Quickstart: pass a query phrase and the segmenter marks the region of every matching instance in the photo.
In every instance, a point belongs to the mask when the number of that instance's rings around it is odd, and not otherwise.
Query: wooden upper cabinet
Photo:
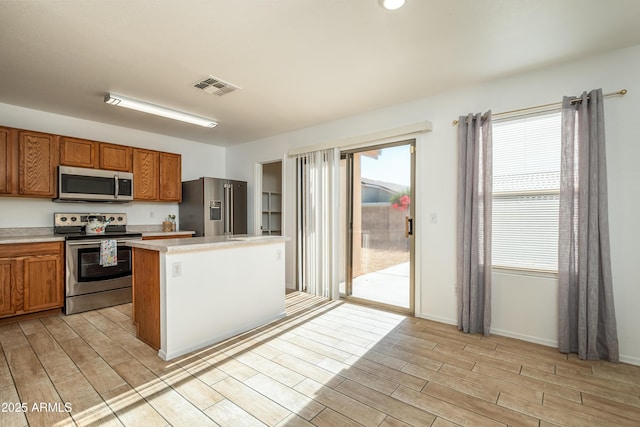
[[[98,143],[94,141],[67,137],[62,137],[60,140],[60,165],[89,168],[98,168]]]
[[[60,165],[89,168],[96,168],[108,170],[132,172],[132,149],[131,147],[88,140],[66,137],[62,137],[60,141]]]
[[[26,131],[19,131],[18,136],[19,180],[19,194],[24,195],[40,197],[49,197],[53,198],[56,194],[57,170],[59,155],[59,137],[55,135]]]
[[[159,199],[165,201],[181,201],[181,155],[161,152],[159,155]]]
[[[150,150],[134,148],[133,153],[134,194],[134,200],[158,200],[159,170],[159,152]]]
[[[12,192],[13,170],[14,161],[13,156],[13,149],[14,147],[12,143],[10,129],[4,128],[0,128],[0,194],[9,194]]]
[[[163,201],[181,201],[181,155],[150,150],[134,148],[133,153],[134,195],[134,200]]]
[[[112,170],[119,171],[132,172],[132,147],[105,143],[99,143],[99,165],[100,169]]]
[[[134,200],[181,202],[181,155],[121,145],[6,127],[0,127],[0,195],[55,198],[57,194],[58,165],[65,166],[128,172],[132,172],[134,176]]]

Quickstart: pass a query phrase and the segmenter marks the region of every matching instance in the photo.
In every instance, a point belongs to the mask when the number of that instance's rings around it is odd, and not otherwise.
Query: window
[[[557,257],[561,145],[561,112],[554,112],[537,115],[499,121],[493,123],[493,197],[492,238],[492,262],[494,267],[511,268],[529,270],[557,271]]]

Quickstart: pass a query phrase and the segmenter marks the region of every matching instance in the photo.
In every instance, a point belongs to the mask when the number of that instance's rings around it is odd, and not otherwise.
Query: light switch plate
[[[182,266],[181,262],[173,262],[172,265],[172,277],[181,277],[182,275]]]

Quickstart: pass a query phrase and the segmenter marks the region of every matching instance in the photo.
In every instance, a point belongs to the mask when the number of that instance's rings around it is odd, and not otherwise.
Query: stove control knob
[[[67,221],[67,217],[64,217],[64,216],[60,218],[61,223],[62,222],[66,222]]]
[[[73,222],[77,221],[77,217],[73,216],[70,218],[72,222]]]
[[[109,219],[110,222],[115,220],[115,219],[112,215]]]
[[[119,220],[117,221],[123,221],[124,218],[121,216],[120,215],[117,219]]]

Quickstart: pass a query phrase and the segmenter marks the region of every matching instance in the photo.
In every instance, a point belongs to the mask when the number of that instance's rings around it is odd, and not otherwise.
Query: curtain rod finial
[[[626,95],[628,91],[627,89],[623,89],[618,92],[621,95]]]

